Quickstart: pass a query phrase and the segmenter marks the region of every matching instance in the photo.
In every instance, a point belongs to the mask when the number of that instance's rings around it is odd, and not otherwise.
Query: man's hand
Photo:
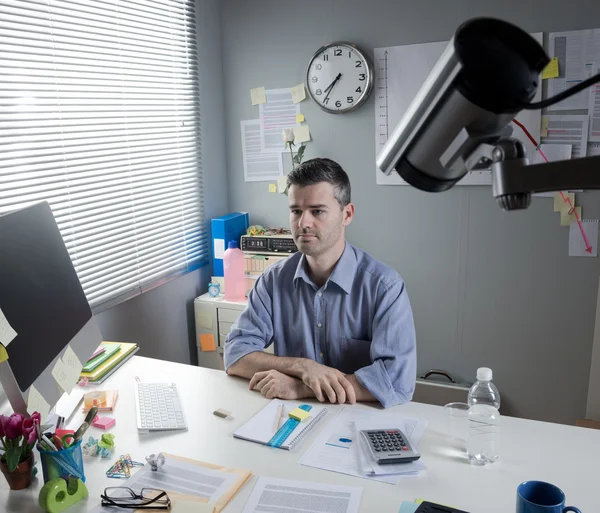
[[[258,391],[264,396],[269,399],[276,398],[290,400],[295,400],[313,396],[312,390],[299,379],[292,377],[275,370],[268,370],[255,373],[249,383],[249,389]]]
[[[319,401],[323,402],[328,399],[332,403],[344,404],[347,400],[350,404],[356,403],[356,393],[353,386],[343,373],[337,370],[307,359],[303,359],[301,363],[301,377],[302,381],[306,386],[310,387]]]

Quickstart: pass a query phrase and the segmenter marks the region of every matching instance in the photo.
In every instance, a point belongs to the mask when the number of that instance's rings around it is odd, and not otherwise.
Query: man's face
[[[303,187],[292,185],[289,190],[290,224],[293,237],[299,251],[309,256],[316,257],[326,253],[344,238],[346,226],[351,222],[354,211],[354,206],[350,204],[342,208],[334,196],[334,187],[327,182],[320,182],[316,184]]]

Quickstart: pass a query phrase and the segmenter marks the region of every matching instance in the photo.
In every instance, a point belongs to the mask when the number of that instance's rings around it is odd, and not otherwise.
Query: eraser
[[[224,409],[218,409],[214,411],[213,410],[213,414],[221,418],[226,418],[230,416],[231,414],[232,413]]]
[[[106,417],[98,417],[93,421],[92,426],[102,429],[108,429],[114,425],[115,425],[116,421],[114,418]]]
[[[310,417],[310,413],[300,408],[295,408],[295,409],[290,412],[289,412],[288,416],[296,420],[302,421]]]

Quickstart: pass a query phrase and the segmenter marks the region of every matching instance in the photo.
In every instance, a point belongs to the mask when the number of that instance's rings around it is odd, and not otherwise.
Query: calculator
[[[361,436],[366,443],[375,461],[379,464],[384,464],[407,463],[418,460],[421,456],[412,445],[408,437],[399,428],[392,428],[388,429],[366,430],[360,430]]]

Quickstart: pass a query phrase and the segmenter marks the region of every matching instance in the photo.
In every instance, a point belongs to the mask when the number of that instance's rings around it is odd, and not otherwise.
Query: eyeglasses
[[[135,493],[131,488],[125,487],[110,487],[105,489],[103,494],[101,494],[102,506],[110,506],[122,508],[141,509],[170,509],[171,502],[166,492],[162,490],[147,488],[141,489],[140,493]]]

